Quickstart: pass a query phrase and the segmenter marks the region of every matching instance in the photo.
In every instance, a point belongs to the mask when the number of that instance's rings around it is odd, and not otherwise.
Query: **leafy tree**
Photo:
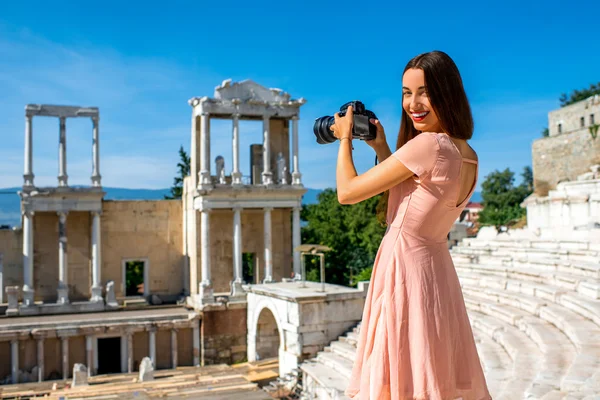
[[[302,229],[302,243],[311,244],[323,244],[333,249],[325,254],[325,275],[327,283],[343,284],[347,285],[353,276],[352,285],[356,284],[358,275],[363,280],[368,278],[386,228],[377,221],[376,215],[377,207],[381,194],[353,205],[342,205],[338,203],[337,192],[333,189],[327,189],[318,196],[319,203],[304,206],[301,215],[302,219],[308,223]],[[307,280],[320,281],[320,262],[319,257],[305,256],[305,261]]]
[[[509,225],[524,217],[526,210],[519,206],[525,198],[533,192],[533,174],[531,168],[526,166],[521,175],[523,180],[520,185],[514,187],[514,173],[507,168],[503,171],[495,171],[486,176],[485,180],[482,184],[482,195],[484,208],[479,214],[479,222],[483,225],[493,225],[497,227]]]
[[[542,137],[549,137],[549,130],[547,127],[543,129],[542,132]]]
[[[579,101],[584,100],[589,97],[600,93],[600,81],[596,84],[590,84],[589,88],[580,90],[573,90],[569,97],[564,93],[559,97],[560,106],[563,107],[575,103]]]
[[[164,198],[167,199],[181,199],[183,192],[183,182],[184,178],[190,174],[190,158],[183,148],[183,146],[180,146],[179,153],[180,157],[180,161],[177,165],[178,169],[178,175],[174,178],[174,182],[171,188],[171,196],[165,195]]]

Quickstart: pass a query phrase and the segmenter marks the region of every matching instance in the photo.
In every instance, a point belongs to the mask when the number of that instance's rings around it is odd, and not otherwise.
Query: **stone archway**
[[[279,323],[280,318],[274,303],[268,298],[261,298],[258,302],[251,310],[249,307],[250,315],[248,319],[248,336],[247,340],[248,348],[248,360],[251,361],[272,357],[278,357],[285,348],[284,343],[284,335]]]

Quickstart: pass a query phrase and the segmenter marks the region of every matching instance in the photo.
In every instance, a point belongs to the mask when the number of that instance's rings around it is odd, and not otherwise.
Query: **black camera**
[[[339,115],[342,117],[345,116],[348,106],[353,106],[353,122],[352,138],[362,140],[371,140],[376,138],[377,127],[369,121],[370,118],[377,119],[376,115],[371,110],[366,110],[363,103],[357,100],[346,103],[340,107]],[[313,128],[314,133],[319,144],[323,144],[332,143],[338,140],[330,129],[331,126],[335,124],[335,120],[334,116],[324,116],[316,119]]]

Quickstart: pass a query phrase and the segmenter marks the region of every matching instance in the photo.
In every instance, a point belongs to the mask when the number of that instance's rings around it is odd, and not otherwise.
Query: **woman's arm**
[[[353,111],[349,106],[346,116],[341,118],[335,113],[335,124],[332,128],[336,137],[340,138],[340,145],[338,155],[336,174],[338,201],[342,204],[354,204],[367,199],[385,191],[411,177],[414,173],[394,157],[390,157],[391,153],[387,145],[387,149],[381,147],[381,157],[386,157],[383,161],[358,177],[352,158],[352,133]]]
[[[374,149],[377,155],[377,158],[379,162],[380,163],[386,160],[392,153],[387,143],[384,143],[386,144],[376,148],[374,148]]]

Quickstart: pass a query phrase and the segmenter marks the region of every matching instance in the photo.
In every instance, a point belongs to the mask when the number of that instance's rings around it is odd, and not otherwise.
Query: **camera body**
[[[353,126],[352,135],[353,139],[366,140],[371,140],[376,138],[377,127],[368,120],[372,118],[377,119],[376,115],[371,111],[366,109],[364,105],[361,101],[356,100],[348,102],[341,106],[339,112],[339,116],[344,117],[349,106],[353,106]],[[331,116],[324,116],[316,119],[313,128],[314,133],[319,144],[323,144],[332,143],[338,140],[330,129],[331,126],[335,124],[335,117]]]

